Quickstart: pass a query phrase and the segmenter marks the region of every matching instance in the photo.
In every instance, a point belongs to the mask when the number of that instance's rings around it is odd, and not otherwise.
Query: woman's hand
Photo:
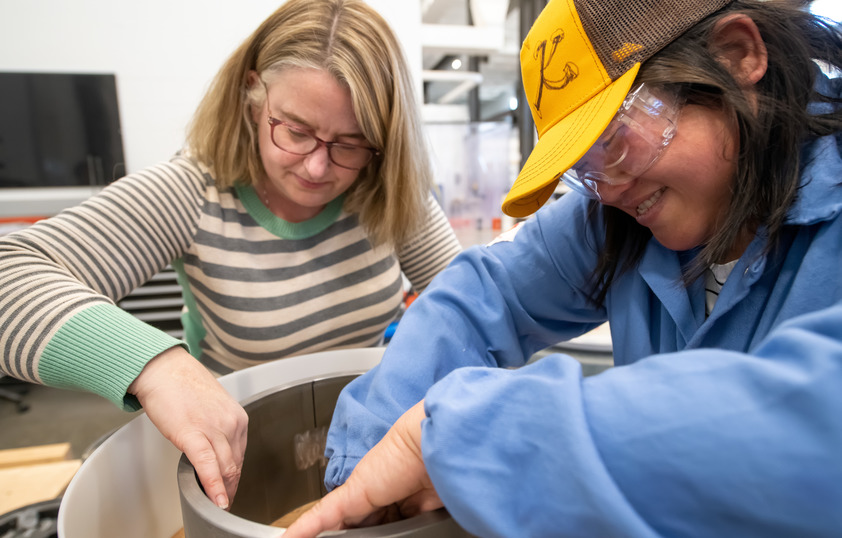
[[[425,416],[423,400],[402,415],[380,442],[361,460],[345,483],[330,493],[311,509],[300,517],[284,534],[284,538],[313,537],[326,530],[336,530],[360,526],[368,526],[392,520],[396,509],[403,518],[442,507],[442,503],[434,489],[425,468],[421,452],[421,423]]]
[[[247,440],[248,417],[244,409],[228,393],[205,367],[181,347],[174,347],[153,358],[129,387],[128,392],[136,396],[152,422],[164,436],[186,455],[194,467],[208,497],[220,508],[227,509],[235,495],[240,477]]]

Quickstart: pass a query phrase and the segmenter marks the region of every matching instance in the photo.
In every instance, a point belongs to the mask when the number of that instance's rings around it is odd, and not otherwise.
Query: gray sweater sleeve
[[[201,170],[187,158],[177,157],[172,160],[122,178],[82,204],[23,230],[0,238],[0,302],[3,313],[0,323],[0,371],[31,382],[93,391],[119,404],[133,407],[134,403],[123,401],[125,389],[153,356],[180,342],[122,312],[114,303],[150,278],[183,253],[192,242],[204,202],[206,180]]]
[[[417,234],[397,251],[402,271],[417,292],[422,292],[431,281],[433,277],[446,267],[455,256],[461,252],[462,248],[441,207],[431,195],[428,200],[427,222]]]

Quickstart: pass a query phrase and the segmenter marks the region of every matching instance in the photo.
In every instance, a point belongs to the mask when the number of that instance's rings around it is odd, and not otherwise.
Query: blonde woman
[[[0,294],[4,299],[2,372],[28,381],[95,392],[132,411],[142,405],[153,422],[194,463],[209,497],[226,508],[236,489],[246,442],[247,416],[212,376],[273,360],[320,350],[377,345],[401,306],[404,276],[420,292],[461,248],[430,193],[431,178],[408,68],[395,36],[379,14],[359,0],[289,0],[259,26],[223,66],[195,114],[184,149],[170,161],[122,178],[82,205],[0,241]],[[185,298],[185,344],[133,318],[113,304],[169,264],[177,269]]]

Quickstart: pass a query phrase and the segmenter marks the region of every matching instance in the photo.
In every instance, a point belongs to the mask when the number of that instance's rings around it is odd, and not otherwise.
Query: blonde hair
[[[344,209],[356,214],[374,244],[400,245],[423,224],[428,193],[432,185],[430,166],[411,78],[401,46],[385,20],[372,8],[360,0],[289,0],[260,25],[223,65],[195,113],[187,134],[187,147],[195,157],[213,169],[219,188],[228,188],[235,184],[252,185],[261,178],[264,172],[258,149],[256,129],[252,119],[251,105],[261,106],[266,98],[264,84],[249,84],[249,72],[254,71],[265,81],[288,66],[323,69],[349,88],[356,118],[364,137],[383,154],[359,172],[359,177],[345,194]]]

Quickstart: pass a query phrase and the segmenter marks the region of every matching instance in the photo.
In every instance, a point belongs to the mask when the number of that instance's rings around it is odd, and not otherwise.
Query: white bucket
[[[170,538],[183,527],[177,480],[177,467],[181,453],[157,431],[144,413],[116,431],[87,458],[69,485],[62,500],[58,517],[58,534],[61,538]],[[240,401],[279,385],[322,377],[361,373],[370,369],[380,361],[384,347],[331,351],[284,359],[246,369],[223,376],[219,380],[234,398]]]

